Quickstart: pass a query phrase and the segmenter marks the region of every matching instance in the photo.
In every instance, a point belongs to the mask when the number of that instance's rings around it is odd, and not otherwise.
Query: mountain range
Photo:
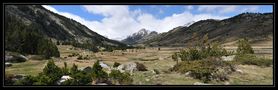
[[[27,26],[33,25],[34,27],[33,28],[37,30],[39,34],[51,39],[52,41],[69,42],[73,42],[83,44],[88,43],[93,46],[102,47],[124,47],[127,45],[126,44],[113,40],[111,40],[101,35],[100,35],[87,27],[74,20],[60,15],[50,11],[46,9],[40,5],[5,5],[5,23],[10,23],[8,24],[15,23],[10,20],[11,19],[18,21]],[[9,32],[11,30],[6,29],[5,32]]]
[[[135,41],[137,43],[128,43],[131,44],[142,44],[148,46],[186,46],[197,41],[192,40],[192,36],[196,33],[197,38],[201,39],[205,34],[209,34],[208,35],[209,42],[214,42],[216,41],[222,44],[227,45],[236,45],[236,42],[238,39],[245,38],[249,39],[250,43],[253,44],[263,44],[272,45],[273,35],[273,14],[271,13],[243,13],[233,17],[222,20],[216,20],[212,19],[202,20],[197,22],[193,22],[188,25],[180,26],[173,29],[167,32],[160,33],[153,36],[153,37],[149,38],[146,40],[136,41],[137,40],[139,40],[133,38],[138,37],[136,34],[128,37],[127,39],[123,40],[123,42],[131,41],[134,42],[135,39]],[[140,39],[147,35],[140,36]]]
[[[124,42],[123,43],[131,45],[141,43],[147,41],[152,38],[156,36],[157,35],[159,34],[155,31],[150,31],[143,28],[144,29],[139,30],[138,32],[134,33],[126,38],[127,39],[125,39],[120,42]]]

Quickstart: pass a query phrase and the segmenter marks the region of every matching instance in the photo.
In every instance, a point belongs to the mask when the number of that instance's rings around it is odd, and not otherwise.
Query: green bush
[[[75,79],[71,80],[70,80],[62,84],[66,85],[64,84],[77,85],[87,85],[91,84],[92,80],[91,75],[90,73],[86,73],[86,72],[81,71],[76,73],[75,73],[71,75],[70,76]]]
[[[15,81],[14,85],[33,85],[34,82],[36,82],[36,78],[30,75],[27,76],[22,79]]]
[[[99,60],[97,60],[94,64],[92,70],[92,77],[95,81],[96,79],[96,82],[102,82],[107,80],[108,76],[108,75],[104,70],[103,72],[102,68],[99,63]]]
[[[180,51],[178,56],[180,57],[182,61],[188,61],[199,60],[210,57],[218,57],[226,55],[230,55],[234,53],[230,52],[228,52],[223,48],[221,47],[219,43],[212,43],[212,45],[208,45],[207,47],[203,46],[205,47],[192,47],[185,50],[182,50]]]
[[[70,70],[70,74],[72,75],[81,71],[78,70],[78,66],[74,64],[73,65]]]
[[[133,81],[133,80],[130,76],[130,74],[125,72],[126,73],[122,73],[118,70],[112,70],[110,74],[109,73],[109,78],[111,78],[114,84],[117,84],[118,83],[122,85],[127,85],[132,83]]]
[[[63,72],[62,69],[55,65],[55,64],[53,60],[49,60],[47,64],[44,68],[42,73],[41,74],[41,75],[45,75],[49,77],[50,78],[50,82],[49,85],[55,85],[58,80],[63,76]]]
[[[213,57],[203,60],[189,61],[185,61],[175,65],[174,67],[169,70],[174,71],[182,73],[190,72],[190,76],[192,76],[194,78],[199,79],[205,82],[207,82],[213,80],[223,81],[228,79],[227,75],[232,72],[235,71],[234,65],[232,63],[223,61],[221,60],[217,60],[217,58]]]
[[[252,54],[240,54],[242,55],[237,55],[235,58],[236,62],[240,64],[247,65],[252,65],[263,66],[261,67],[267,66],[265,67],[273,65],[273,60],[269,59],[259,58]]]
[[[254,52],[251,46],[248,41],[249,40],[245,38],[243,39],[238,40],[238,44],[237,53],[240,54],[254,54]]]
[[[63,66],[62,71],[63,75],[69,75],[69,73],[70,75],[69,70],[67,66],[67,64],[68,63],[64,62],[64,68]]]

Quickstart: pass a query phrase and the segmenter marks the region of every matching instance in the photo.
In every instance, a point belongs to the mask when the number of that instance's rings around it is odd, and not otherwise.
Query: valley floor
[[[169,72],[168,69],[174,66],[176,62],[172,60],[171,56],[174,52],[178,52],[180,48],[171,48],[163,47],[159,50],[156,48],[151,48],[132,50],[122,51],[106,52],[102,52],[94,53],[89,51],[83,50],[76,48],[76,49],[71,46],[63,45],[59,45],[58,47],[61,54],[61,58],[55,58],[55,64],[59,66],[59,67],[63,67],[63,62],[67,62],[68,66],[72,66],[73,62],[80,68],[90,66],[91,68],[96,60],[100,60],[110,66],[113,66],[114,62],[122,63],[137,62],[144,64],[147,67],[148,71],[136,71],[132,74],[133,80],[133,84],[138,85],[192,85],[197,82],[201,82],[200,80],[191,78],[192,77],[186,77],[185,75],[173,72]],[[211,82],[208,84],[214,84],[221,85],[225,84],[236,85],[273,85],[273,66],[269,67],[260,67],[253,65],[239,65],[236,67],[242,71],[242,73],[233,73],[229,76],[230,80],[226,82]],[[37,75],[43,69],[47,62],[47,60],[31,60],[33,59],[25,61],[27,62],[13,64],[11,67],[5,67],[5,73],[14,74],[26,74]],[[77,56],[73,57],[67,57],[73,53],[77,53],[87,55],[92,59],[86,60],[77,60]],[[271,53],[257,54],[264,57],[272,58],[272,52],[273,51],[265,51]],[[153,73],[153,69],[157,69],[161,74],[157,74]]]

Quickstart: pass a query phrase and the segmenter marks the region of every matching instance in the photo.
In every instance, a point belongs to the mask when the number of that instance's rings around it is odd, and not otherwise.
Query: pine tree
[[[250,44],[249,43],[247,38],[243,38],[245,39],[241,39],[238,41],[238,45],[237,52],[239,54],[254,54],[254,52]]]
[[[94,64],[92,70],[92,75],[93,79],[96,79],[96,81],[101,81],[107,79],[108,75],[107,73],[102,70],[102,68],[99,63],[99,60],[97,60]]]
[[[48,76],[50,79],[51,85],[55,85],[56,83],[60,78],[63,74],[61,68],[60,68],[57,66],[55,64],[53,60],[49,60],[46,66],[44,67],[43,72],[42,74]]]
[[[77,65],[73,64],[72,68],[70,70],[70,74],[72,75],[78,72],[79,72],[78,67]]]

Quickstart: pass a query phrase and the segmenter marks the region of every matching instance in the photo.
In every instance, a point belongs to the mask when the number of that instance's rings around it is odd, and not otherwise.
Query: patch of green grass
[[[38,72],[39,74],[42,70],[47,61],[48,60],[36,61],[32,61],[28,60],[28,61],[21,63],[12,63],[14,64],[10,67],[6,67],[5,69],[5,73],[10,74],[19,74],[34,75],[38,75]]]

